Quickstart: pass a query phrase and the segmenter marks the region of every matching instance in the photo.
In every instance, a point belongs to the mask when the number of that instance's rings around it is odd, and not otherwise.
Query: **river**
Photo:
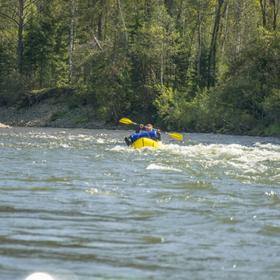
[[[164,135],[162,149],[133,150],[125,146],[123,139],[128,131],[36,128],[14,128],[0,130],[0,280],[23,280],[33,272],[46,272],[56,280],[123,279],[245,279],[249,280],[280,279],[280,139],[270,138],[186,133],[184,143],[178,143]]]

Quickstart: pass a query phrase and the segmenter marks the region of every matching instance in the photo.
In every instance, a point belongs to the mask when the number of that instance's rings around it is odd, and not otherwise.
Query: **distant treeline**
[[[152,121],[164,128],[190,131],[269,135],[280,135],[280,35],[279,20],[280,0],[0,0],[0,105],[16,105],[26,93],[37,93],[41,90],[60,88],[68,88],[75,92],[75,98],[71,102],[71,106],[92,105],[97,117],[109,122],[116,121],[123,116]]]

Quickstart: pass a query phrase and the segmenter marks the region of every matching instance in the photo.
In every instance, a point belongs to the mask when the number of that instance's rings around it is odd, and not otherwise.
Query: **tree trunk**
[[[279,11],[279,6],[280,0],[274,0],[272,1],[273,9],[273,30],[275,31],[277,27],[277,18]]]
[[[267,5],[266,0],[259,0],[260,2],[260,3],[262,14],[263,27],[266,28],[267,24]]]
[[[125,37],[125,42],[126,40],[125,44],[127,45],[128,41],[128,35],[126,26],[124,18],[122,12],[121,4],[121,0],[115,0],[117,1],[117,5],[119,13],[119,15],[121,19],[123,26]]]
[[[22,74],[23,68],[23,53],[24,49],[23,42],[24,21],[24,8],[25,0],[19,0],[19,11],[18,30],[18,42],[17,51],[18,67],[19,73]]]
[[[97,36],[98,40],[102,41],[103,39],[103,34],[104,18],[104,13],[105,12],[101,11],[99,17],[98,16],[97,32]]]
[[[198,13],[198,36],[197,40],[198,44],[198,49],[197,66],[197,78],[199,83],[200,83],[201,75],[201,62],[202,44],[202,22],[201,15],[201,11],[199,8]]]
[[[68,80],[70,84],[72,82],[73,66],[73,59],[74,41],[74,29],[75,21],[74,23],[75,11],[75,0],[71,0],[71,9],[70,22],[69,39],[69,51],[68,49],[69,55],[69,65]]]
[[[152,5],[151,0],[145,0],[145,15],[146,19],[150,19],[151,17],[152,9]]]
[[[165,0],[165,5],[169,14],[172,15],[173,4],[174,0]]]
[[[217,43],[218,35],[220,27],[221,15],[221,10],[224,3],[224,0],[217,0],[218,2],[218,6],[216,10],[216,14],[215,19],[214,26],[212,34],[211,42],[209,51],[208,60],[208,88],[215,85],[216,65],[216,59]]]
[[[224,36],[222,44],[222,53],[223,57],[225,53],[225,46],[227,41],[228,33],[229,17],[229,11],[230,9],[229,4],[227,4],[225,10],[225,21],[224,32]],[[239,34],[240,36],[240,33]]]
[[[236,41],[237,39],[236,44],[236,48],[235,46],[236,54],[238,54],[240,52],[241,48],[241,22],[240,24],[241,18],[241,0],[237,0],[236,15],[236,26],[237,30],[236,35],[237,36]]]
[[[161,52],[160,67],[160,82],[162,86],[164,83],[164,43],[162,42],[161,48]]]

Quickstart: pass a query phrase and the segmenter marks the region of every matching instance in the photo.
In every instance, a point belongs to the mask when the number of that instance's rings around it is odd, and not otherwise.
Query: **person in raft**
[[[160,129],[154,129],[152,124],[148,124],[144,126],[142,123],[136,130],[135,133],[131,134],[129,137],[125,137],[125,141],[128,146],[129,146],[138,139],[143,137],[150,138],[154,140],[159,141],[161,140],[161,136]]]

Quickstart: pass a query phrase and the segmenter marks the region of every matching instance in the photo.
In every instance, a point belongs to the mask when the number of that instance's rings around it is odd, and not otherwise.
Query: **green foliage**
[[[24,93],[24,84],[19,74],[15,72],[16,73],[12,73],[5,77],[1,83],[0,88],[0,106],[12,106],[17,104]]]
[[[196,97],[191,100],[185,96],[189,95],[186,93],[183,95],[176,91],[173,91],[172,88],[161,88],[161,92],[159,96],[155,101],[155,105],[159,113],[159,116],[165,126],[169,129],[177,129],[186,131],[191,130],[207,132],[214,130],[214,121],[217,116],[217,111],[214,115],[210,110],[210,106],[215,106],[215,104],[211,104],[212,100],[210,98],[209,92],[205,89],[197,93]]]
[[[23,92],[23,84],[21,78],[18,74],[14,67],[16,63],[15,56],[13,52],[13,45],[10,40],[10,36],[8,31],[3,28],[0,32],[0,105],[14,105],[18,100]]]
[[[279,137],[280,135],[280,128],[279,121],[278,123],[274,123],[269,125],[269,126],[265,128],[263,134],[266,135],[275,136]]]
[[[180,104],[179,99],[180,98],[177,91],[170,87],[160,86],[158,86],[158,95],[154,102],[154,104],[157,110],[161,123],[168,129],[172,127],[177,126],[178,129],[180,125],[179,125],[178,121],[179,123],[181,118],[181,113],[180,106],[177,106]]]
[[[91,60],[90,62],[92,66],[92,72],[88,86],[86,90],[88,91],[87,98],[87,103],[91,104],[98,107],[98,113],[99,117],[109,121],[117,120],[122,113],[130,111],[131,97],[128,96],[132,92],[130,88],[130,67],[129,60],[121,54],[115,54],[113,49],[107,52],[102,52]]]
[[[24,56],[24,67],[26,72],[31,79],[30,82],[30,86],[34,88],[51,87],[59,87],[67,85],[67,43],[66,26],[64,22],[58,21],[59,13],[53,13],[50,4],[46,3],[43,12],[43,16],[39,14],[32,18],[26,28]]]
[[[54,121],[63,117],[67,114],[66,113],[65,111],[59,111],[61,112],[57,112],[53,113],[51,117],[50,116],[50,121]]]
[[[261,35],[258,39],[253,41],[248,48],[243,51],[237,60],[232,63],[227,78],[221,85],[216,88],[215,98],[218,105],[217,109],[220,113],[225,123],[217,125],[220,129],[237,133],[256,133],[257,130],[262,134],[268,124],[272,124],[279,121],[279,94],[280,82],[279,78],[280,70],[280,64],[275,62],[280,60],[280,38],[278,34],[272,34],[262,31]]]
[[[74,120],[75,124],[83,124],[88,122],[88,121],[92,120],[93,117],[96,117],[94,113],[95,112],[81,111],[79,115],[75,116]]]
[[[156,121],[165,128],[193,131],[275,135],[279,132],[280,50],[279,20],[272,0],[267,6],[267,14],[261,14],[260,2],[255,0],[241,1],[225,1],[207,0],[203,1],[191,0],[182,1],[146,0],[135,1],[123,0],[90,1],[76,0],[42,0],[36,1],[26,0],[24,8],[23,49],[23,70],[18,75],[19,11],[19,1],[0,0],[1,12],[6,16],[0,15],[0,104],[12,105],[19,102],[29,106],[49,96],[50,92],[58,96],[60,91],[56,89],[71,87],[76,92],[66,97],[70,110],[90,106],[94,108],[95,116],[110,122],[115,121],[122,115],[140,116],[144,119]],[[89,117],[83,115],[76,122],[85,122]],[[25,89],[33,93],[37,90],[38,95],[26,94]],[[46,88],[51,89],[45,94],[41,90]]]
[[[139,20],[136,16],[136,21],[134,25],[138,27],[133,33],[129,51],[129,55],[132,63],[132,82],[134,90],[137,93],[135,105],[145,113],[149,111],[151,115],[154,112],[153,103],[156,97],[158,85],[162,85],[169,86],[173,85],[175,78],[174,74],[175,70],[175,65],[173,59],[174,55],[179,51],[176,42],[179,36],[179,35],[175,28],[174,21],[167,12],[163,4],[161,5],[154,5],[149,12],[149,16],[147,20],[141,24],[139,24]]]
[[[280,89],[273,89],[270,94],[266,97],[265,98],[263,104],[264,112],[266,116],[269,120],[269,122],[279,123],[280,117]]]

